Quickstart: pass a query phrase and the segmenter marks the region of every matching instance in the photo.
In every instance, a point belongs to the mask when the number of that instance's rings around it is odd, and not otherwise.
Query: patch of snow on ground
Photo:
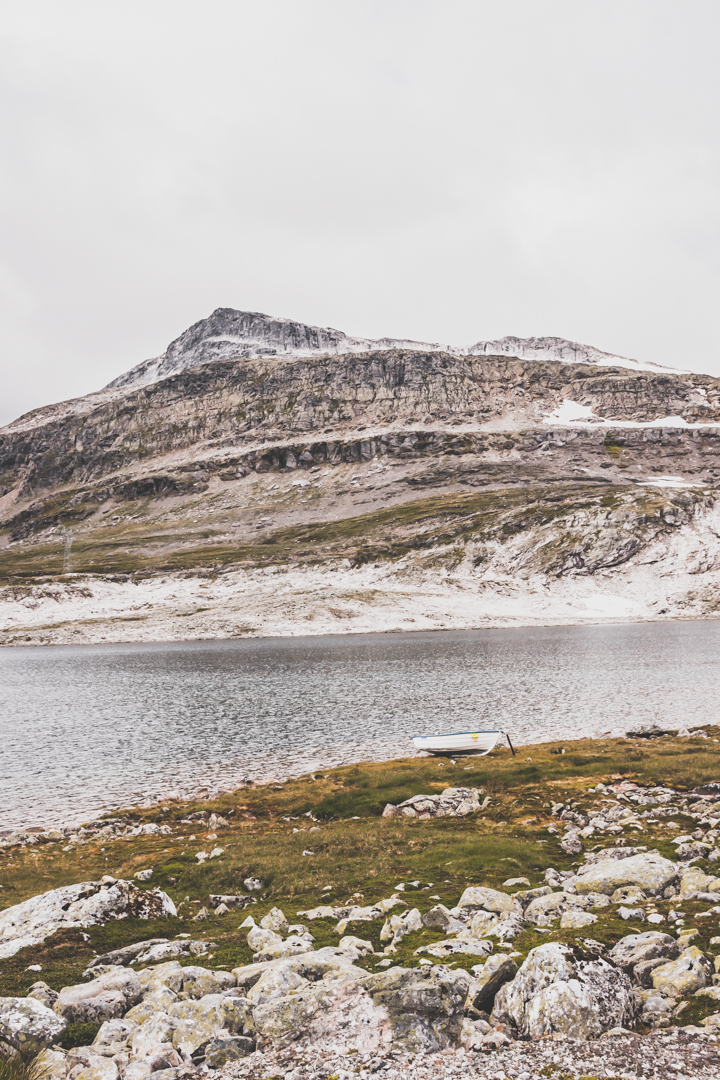
[[[605,421],[595,415],[590,406],[584,406],[566,398],[556,409],[543,419],[545,423],[549,423],[558,422],[562,423],[573,422],[586,422],[601,423]]]
[[[687,480],[681,477],[675,476],[661,476],[642,481],[645,485],[668,488],[674,488],[678,489],[696,486],[693,482]]]

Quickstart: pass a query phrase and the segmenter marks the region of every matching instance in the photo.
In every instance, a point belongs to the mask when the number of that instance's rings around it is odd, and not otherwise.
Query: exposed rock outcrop
[[[113,878],[108,878],[98,882],[92,881],[59,888],[37,896],[0,912],[0,958],[10,957],[22,948],[39,943],[61,928],[84,927],[103,923],[112,918],[132,916],[147,919],[177,914],[174,905],[168,895],[159,890],[142,891],[131,882]]]

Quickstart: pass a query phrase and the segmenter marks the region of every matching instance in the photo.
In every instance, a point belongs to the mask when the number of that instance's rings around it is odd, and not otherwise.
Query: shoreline
[[[427,761],[438,763],[449,762],[465,769],[472,769],[475,763],[486,760],[486,755],[457,754],[452,758],[437,757],[424,751],[411,752],[391,757],[344,759],[296,772],[285,772],[275,776],[247,777],[240,781],[216,787],[193,787],[180,791],[170,791],[138,801],[92,812],[92,816],[78,814],[77,819],[51,822],[42,826],[19,826],[5,830],[0,828],[0,851],[10,836],[37,835],[58,831],[72,836],[80,828],[98,824],[116,815],[123,817],[155,812],[165,806],[175,809],[181,806],[212,802],[228,797],[237,796],[239,792],[255,792],[309,778],[314,781],[317,774],[337,769],[393,766],[400,762]],[[610,739],[636,741],[626,731],[615,730],[564,740],[569,743],[593,743]],[[691,731],[679,724],[676,729],[676,738],[707,738],[702,729],[713,725],[698,725]],[[516,752],[535,747],[541,749],[558,742],[557,736],[544,740],[526,743],[512,741]],[[671,724],[666,730],[674,730]],[[493,757],[495,749],[487,758]]]

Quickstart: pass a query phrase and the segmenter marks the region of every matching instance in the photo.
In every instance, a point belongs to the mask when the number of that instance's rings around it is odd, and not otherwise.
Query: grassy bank
[[[319,904],[372,903],[397,891],[422,913],[438,902],[454,907],[467,884],[501,887],[506,879],[525,876],[533,887],[544,884],[544,869],[571,870],[582,860],[565,854],[548,826],[559,824],[551,805],[572,803],[575,810],[595,810],[606,796],[588,789],[623,778],[645,785],[661,784],[682,791],[720,777],[720,729],[707,727],[707,737],[656,740],[585,740],[522,747],[515,758],[504,748],[481,760],[418,758],[343,767],[264,787],[250,787],[213,799],[126,812],[132,823],[168,823],[172,834],[7,848],[0,857],[0,906],[7,907],[48,889],[105,875],[130,878],[138,871],[153,867],[152,881],[141,887],[162,887],[178,905],[178,919],[156,921],[122,920],[81,931],[65,931],[0,963],[0,996],[24,993],[40,977],[56,989],[81,981],[81,973],[93,955],[143,939],[188,933],[217,943],[206,966],[227,969],[252,960],[240,924],[250,912],[257,920],[273,906],[281,906],[289,918]],[[402,820],[382,818],[384,805],[452,786],[483,787],[491,800],[483,810],[463,819]],[[513,945],[521,957],[542,941],[590,937],[606,943],[648,927],[621,921],[614,906],[599,912],[599,921],[584,931],[526,929]],[[677,858],[672,837],[694,831],[698,822],[679,811],[672,814],[672,828],[664,820],[624,829],[624,843],[656,848],[667,858]],[[252,874],[266,885],[251,908],[194,922],[209,895],[245,892],[243,881]],[[692,921],[708,904],[682,901],[687,926],[698,926],[697,944],[711,956],[720,950],[708,943],[718,932],[718,916]],[[392,961],[407,965],[418,964],[414,949],[444,936],[426,929],[404,939]],[[338,943],[334,919],[308,922],[318,947]],[[181,820],[198,811],[220,814],[228,823],[208,839],[207,827]],[[351,924],[347,932],[372,941],[378,951],[382,921]],[[718,1009],[716,1003],[693,1002],[680,1017],[682,1024]],[[586,842],[586,850],[611,846],[618,838],[597,833]],[[199,865],[195,854],[222,846],[223,854]],[[694,864],[713,874],[718,865],[701,860]],[[364,964],[375,970],[379,957],[368,957]],[[660,901],[658,911],[667,912],[674,902]],[[30,964],[40,964],[42,973],[27,971]]]

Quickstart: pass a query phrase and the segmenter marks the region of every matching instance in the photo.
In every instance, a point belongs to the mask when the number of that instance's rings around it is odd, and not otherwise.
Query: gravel
[[[264,1080],[281,1077],[285,1080],[353,1080],[374,1077],[390,1080],[461,1077],[465,1080],[542,1080],[568,1078],[645,1078],[649,1080],[716,1080],[720,1074],[720,1048],[716,1038],[699,1029],[685,1028],[661,1031],[646,1035],[608,1033],[596,1041],[586,1042],[565,1038],[539,1040],[534,1042],[513,1042],[499,1050],[479,1051],[448,1050],[433,1054],[415,1055],[392,1051],[380,1056],[347,1055],[307,1049],[258,1052],[227,1066],[214,1075],[225,1080]]]

